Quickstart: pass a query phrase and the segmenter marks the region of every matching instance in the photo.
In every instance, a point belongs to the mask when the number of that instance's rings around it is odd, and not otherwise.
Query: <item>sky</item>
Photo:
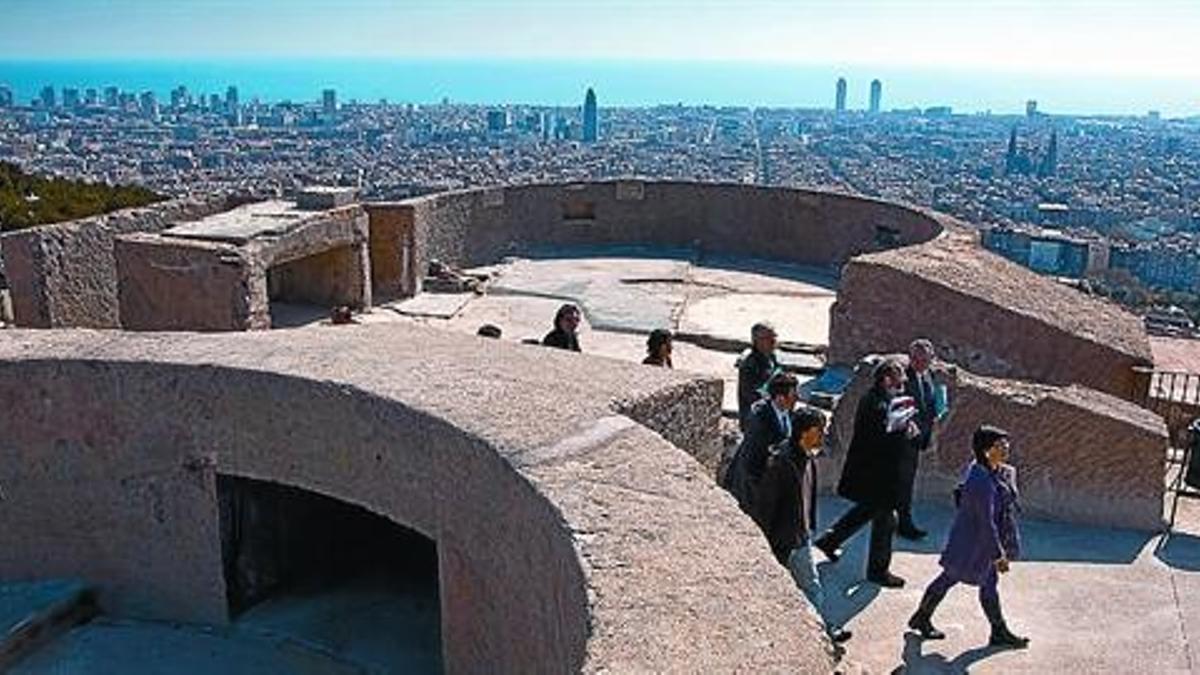
[[[493,58],[518,59],[723,60],[815,64],[876,65],[1112,76],[1142,76],[1200,81],[1200,0],[579,0],[340,0],[0,0],[0,59],[363,57],[456,59]]]

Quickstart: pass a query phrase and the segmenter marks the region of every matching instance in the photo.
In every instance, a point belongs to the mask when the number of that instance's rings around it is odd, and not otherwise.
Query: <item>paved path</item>
[[[975,588],[953,588],[935,616],[935,624],[947,634],[947,640],[923,642],[904,628],[926,585],[940,570],[936,561],[953,513],[949,506],[922,504],[916,512],[921,525],[933,532],[926,543],[899,542],[892,570],[909,581],[905,588],[891,591],[863,581],[867,531],[863,531],[846,545],[846,555],[837,563],[818,566],[830,594],[829,610],[834,620],[844,623],[855,632],[845,658],[873,673],[1200,673],[1200,535],[1177,533],[1156,553],[1157,536],[1146,533],[1027,520],[1022,524],[1026,554],[1001,581],[1001,604],[1014,631],[1032,638],[1029,650],[1006,651],[987,648],[988,626],[979,608]],[[833,497],[821,500],[821,521],[827,525],[849,505]]]

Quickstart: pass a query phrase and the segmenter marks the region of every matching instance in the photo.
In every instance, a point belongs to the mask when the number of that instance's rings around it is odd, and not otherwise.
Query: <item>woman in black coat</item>
[[[831,561],[839,559],[839,547],[868,522],[872,523],[867,569],[867,579],[886,587],[902,587],[905,581],[889,571],[892,552],[892,540],[896,525],[895,511],[899,498],[899,471],[910,437],[919,432],[912,421],[905,421],[889,429],[889,414],[894,414],[896,398],[903,394],[905,377],[903,365],[895,359],[887,359],[877,365],[873,373],[873,386],[860,400],[856,409],[854,431],[838,486],[838,494],[854,502],[853,506],[813,544]]]
[[[556,313],[553,330],[546,334],[542,341],[542,345],[571,351],[581,352],[577,335],[578,328],[581,322],[581,312],[578,306],[569,303],[561,306]]]

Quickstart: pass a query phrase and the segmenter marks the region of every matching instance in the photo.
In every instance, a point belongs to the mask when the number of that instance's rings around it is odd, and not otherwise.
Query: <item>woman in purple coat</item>
[[[946,636],[934,627],[931,620],[933,613],[949,589],[958,583],[978,586],[981,606],[991,626],[990,646],[1025,648],[1030,640],[1015,635],[1008,629],[1002,614],[998,592],[998,575],[1008,571],[1010,561],[1019,558],[1020,545],[1016,514],[1018,508],[1014,469],[1005,463],[1009,455],[1008,433],[994,426],[982,425],[973,434],[974,461],[968,469],[965,481],[956,492],[958,510],[940,561],[943,571],[927,588],[919,607],[907,624],[927,639],[940,639]]]

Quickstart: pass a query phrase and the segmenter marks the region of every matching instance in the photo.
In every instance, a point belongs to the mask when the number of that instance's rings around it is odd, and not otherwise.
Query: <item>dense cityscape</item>
[[[221,94],[198,94],[179,86],[163,102],[152,92],[45,87],[33,101],[16,101],[11,90],[0,84],[0,158],[33,173],[117,184],[141,184],[170,197],[228,191],[280,193],[313,183],[354,185],[369,199],[391,199],[456,187],[628,177],[732,182],[770,186],[808,186],[901,201],[942,211],[985,228],[985,246],[1039,271],[1064,277],[1107,279],[1110,294],[1129,301],[1129,293],[1111,285],[1143,284],[1197,314],[1200,270],[1200,118],[1164,119],[1152,111],[1141,117],[1078,117],[1047,114],[1029,100],[1025,115],[957,114],[949,108],[885,110],[883,82],[871,82],[868,110],[847,110],[844,79],[831,88],[830,109],[731,108],[677,105],[636,108],[597,107],[604,93],[588,90],[583,107],[519,105],[500,107],[443,102],[430,105],[340,102],[335,90],[325,90],[313,103],[242,101],[234,85]]]

